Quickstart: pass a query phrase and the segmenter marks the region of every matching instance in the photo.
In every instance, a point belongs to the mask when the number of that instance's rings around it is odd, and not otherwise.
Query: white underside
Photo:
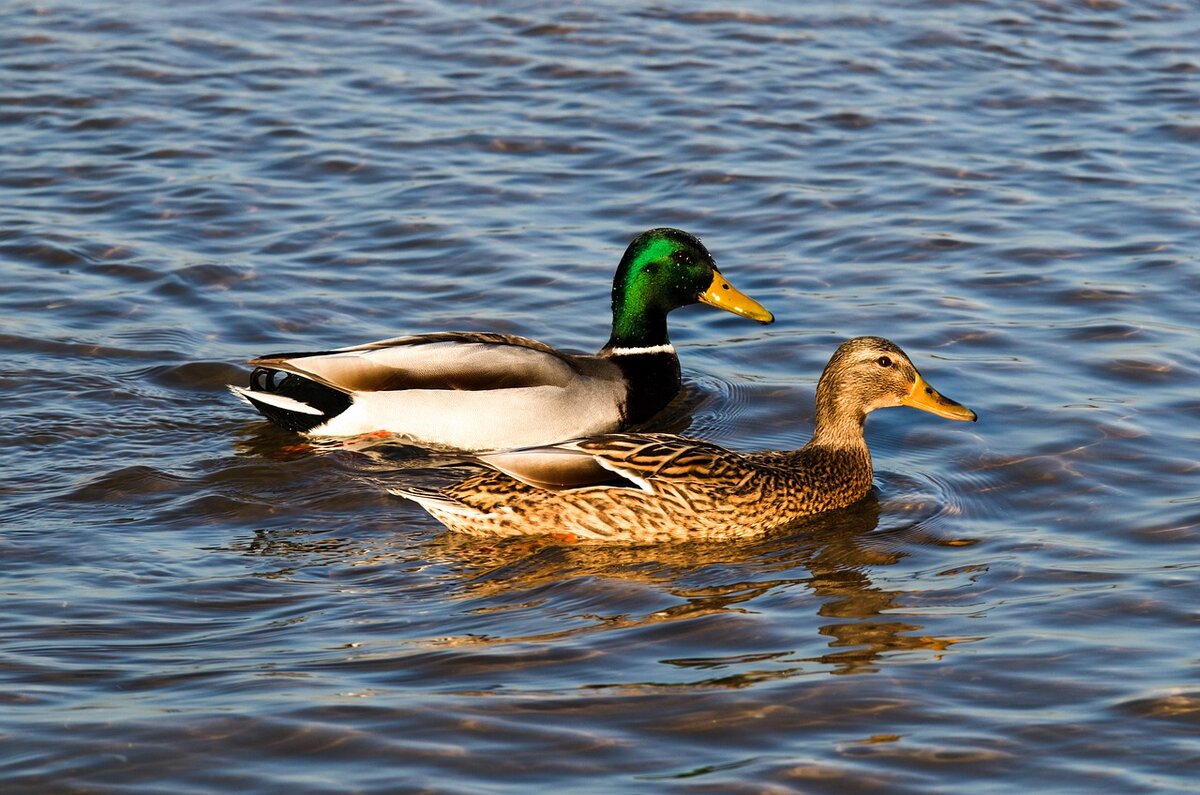
[[[613,431],[620,425],[619,405],[623,396],[615,384],[594,379],[579,379],[567,387],[547,386],[478,391],[412,390],[353,394],[353,405],[330,421],[311,430],[314,435],[351,436],[380,430],[405,435],[417,441],[470,450],[491,450],[553,443],[564,439]]]

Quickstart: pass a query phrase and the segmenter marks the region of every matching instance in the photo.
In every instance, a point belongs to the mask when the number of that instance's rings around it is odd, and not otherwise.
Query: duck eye
[[[644,267],[643,271],[645,275],[649,276],[653,276],[657,270],[657,266],[653,264],[649,264]]]
[[[877,359],[877,364],[882,367],[886,368],[892,366],[892,361],[887,355],[881,356]]]
[[[694,260],[692,256],[689,252],[681,250],[672,252],[671,257],[676,264],[687,266],[692,264]]]

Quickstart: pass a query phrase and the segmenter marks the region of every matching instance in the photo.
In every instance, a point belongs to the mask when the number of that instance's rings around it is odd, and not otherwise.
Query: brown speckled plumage
[[[895,344],[877,337],[860,337],[843,344],[831,359],[818,383],[816,425],[812,440],[800,450],[740,454],[706,442],[667,434],[612,434],[556,445],[480,456],[479,460],[493,468],[439,493],[400,488],[396,492],[416,500],[443,524],[465,533],[494,536],[559,533],[582,540],[643,542],[694,539],[718,540],[753,535],[809,515],[851,505],[869,493],[874,472],[862,429],[866,414],[881,406],[910,405],[954,419],[974,419],[974,413],[928,388],[906,356]]]

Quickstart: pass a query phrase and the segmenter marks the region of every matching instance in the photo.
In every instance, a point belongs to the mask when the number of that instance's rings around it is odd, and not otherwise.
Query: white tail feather
[[[279,394],[261,391],[256,391],[232,385],[227,385],[231,392],[252,405],[255,400],[281,409],[306,414],[320,416],[323,412],[305,403]]]

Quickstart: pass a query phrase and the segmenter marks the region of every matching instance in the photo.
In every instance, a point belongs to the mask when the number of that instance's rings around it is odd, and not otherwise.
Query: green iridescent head
[[[708,251],[696,237],[677,229],[657,228],[642,233],[630,243],[616,272],[612,291],[613,333],[608,347],[640,347],[667,344],[666,314],[677,308],[700,302],[764,323],[773,323],[773,315],[757,302],[738,291],[721,275]]]

